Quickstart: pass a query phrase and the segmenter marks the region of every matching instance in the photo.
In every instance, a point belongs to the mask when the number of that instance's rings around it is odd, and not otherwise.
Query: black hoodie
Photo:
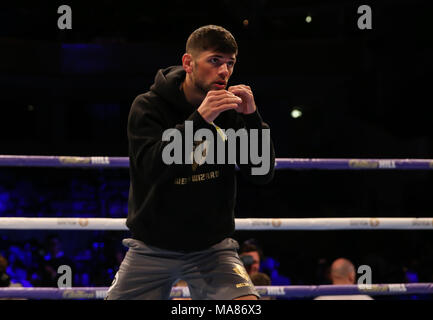
[[[234,231],[234,211],[236,196],[236,179],[235,164],[178,164],[166,165],[162,159],[163,148],[171,142],[162,140],[163,131],[176,127],[184,136],[186,120],[193,121],[194,132],[202,128],[210,129],[217,136],[215,127],[204,120],[194,107],[188,103],[180,87],[185,77],[185,72],[181,66],[174,66],[157,72],[154,83],[148,92],[135,98],[130,111],[127,130],[129,145],[130,171],[130,187],[127,224],[132,233],[132,237],[150,245],[166,249],[186,252],[204,249],[232,235]],[[248,115],[242,115],[233,110],[222,112],[214,123],[223,129],[232,128],[236,130],[240,128],[270,128],[262,121],[258,112]],[[251,175],[251,165],[247,164],[239,166],[243,176],[253,183],[262,184],[269,182],[273,178],[275,156],[271,140],[271,165],[268,175]]]

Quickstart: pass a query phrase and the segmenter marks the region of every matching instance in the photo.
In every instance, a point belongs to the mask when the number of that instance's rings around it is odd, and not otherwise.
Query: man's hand
[[[237,109],[242,102],[242,99],[238,97],[234,94],[228,91],[224,90],[212,90],[207,93],[205,98],[202,103],[197,110],[204,119],[209,123],[214,121],[218,117],[221,112],[231,109]]]
[[[255,112],[256,110],[256,106],[251,88],[248,86],[244,85],[240,85],[232,86],[228,88],[228,91],[241,98],[242,102],[239,106],[239,107],[235,109],[237,112],[245,114],[250,114]]]

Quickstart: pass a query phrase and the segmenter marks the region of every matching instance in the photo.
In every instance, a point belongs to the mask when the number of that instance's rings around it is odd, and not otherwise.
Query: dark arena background
[[[432,7],[429,1],[274,1],[270,0],[232,1],[142,1],[24,1],[0,4],[0,155],[89,156],[128,157],[128,147],[126,129],[129,111],[134,97],[148,90],[158,69],[180,64],[187,38],[194,29],[207,24],[221,25],[233,33],[239,45],[239,55],[230,84],[244,83],[252,87],[257,106],[265,122],[269,124],[277,158],[414,159],[433,159],[432,105],[433,47]],[[429,170],[277,170],[271,183],[264,186],[251,185],[238,176],[236,218],[309,218],[386,217],[433,218],[431,165]],[[373,283],[433,283],[433,228],[426,230],[308,230],[236,231],[234,237],[240,244],[248,240],[257,244],[263,251],[261,271],[280,285],[330,285],[327,273],[332,262],[340,256],[349,259],[357,266],[371,266]],[[43,168],[1,166],[0,171],[0,217],[37,217],[126,218],[128,209],[129,173],[127,169]],[[74,287],[109,287],[126,251],[120,241],[129,235],[128,231],[0,230],[0,253],[8,262],[6,271],[15,287],[52,287],[54,278],[49,276],[49,255],[54,246],[63,252],[62,263],[72,266]],[[64,3],[72,8],[72,29],[59,29],[57,8]],[[359,29],[360,5],[371,6],[372,29]],[[432,295],[421,294],[375,297],[388,300],[431,299]]]

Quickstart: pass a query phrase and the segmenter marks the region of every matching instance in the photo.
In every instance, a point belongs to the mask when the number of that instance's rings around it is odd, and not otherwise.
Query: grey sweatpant
[[[253,285],[237,253],[238,243],[229,237],[205,250],[188,253],[167,250],[147,245],[138,240],[129,238],[123,240],[123,244],[129,248],[108,292],[106,300],[153,299],[151,300],[169,299],[172,286],[179,278],[187,282],[192,299],[209,299],[226,300],[248,295],[259,295]]]

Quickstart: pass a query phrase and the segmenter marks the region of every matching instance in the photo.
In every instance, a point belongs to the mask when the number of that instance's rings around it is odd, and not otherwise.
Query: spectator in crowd
[[[11,283],[10,278],[6,271],[8,266],[8,261],[4,257],[0,255],[0,287],[9,287],[10,283]]]
[[[330,270],[329,276],[331,281],[333,285],[351,285],[355,284],[356,280],[356,275],[355,268],[351,261],[347,259],[343,258],[337,258],[332,264]],[[370,296],[366,295],[330,295],[326,296],[318,296],[313,300],[373,300]]]
[[[256,286],[269,286],[271,285],[271,281],[270,277],[266,274],[261,272],[256,272],[250,276],[252,283]],[[259,299],[262,300],[274,300],[274,298],[272,297],[263,297],[263,296]]]
[[[60,238],[56,235],[51,235],[47,237],[47,252],[41,260],[39,272],[39,285],[43,287],[58,287],[58,278],[63,274],[59,274],[58,271],[59,266],[64,265],[69,266],[74,273],[74,265],[73,260],[67,257],[64,253],[62,249],[62,244]]]
[[[253,238],[242,243],[239,250],[239,255],[244,264],[245,268],[250,276],[260,271],[260,263],[263,256],[262,251]]]
[[[240,245],[239,255],[244,264],[245,268],[250,276],[250,277],[256,273],[260,272],[261,270],[269,276],[271,280],[274,285],[290,285],[291,283],[290,279],[280,274],[278,270],[279,265],[278,261],[273,258],[269,257],[264,258],[263,251],[254,239],[250,239],[242,243],[241,247]]]
[[[271,285],[271,281],[270,277],[266,274],[261,272],[257,272],[250,276],[251,280],[255,286],[269,286]]]

